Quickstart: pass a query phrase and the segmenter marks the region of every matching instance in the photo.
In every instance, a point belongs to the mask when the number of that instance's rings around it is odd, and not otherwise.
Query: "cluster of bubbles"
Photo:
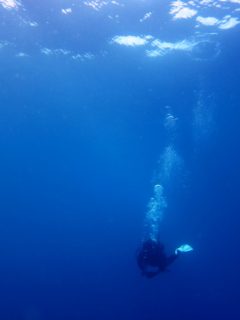
[[[144,236],[153,240],[153,241],[157,241],[159,234],[159,230],[160,224],[163,218],[165,209],[167,208],[167,202],[164,193],[164,186],[168,185],[171,181],[176,172],[181,168],[182,164],[182,160],[176,151],[174,147],[174,138],[176,131],[176,124],[178,119],[173,114],[170,107],[168,105],[166,108],[166,115],[164,121],[164,127],[168,134],[169,138],[169,144],[165,148],[160,158],[156,175],[157,183],[153,187],[153,194],[149,201],[145,221],[145,229],[146,235]]]
[[[167,204],[165,198],[163,194],[163,186],[159,184],[155,184],[153,190],[153,195],[150,199],[148,205],[148,210],[146,216],[146,225],[147,237],[154,241],[157,241],[159,232],[159,227],[161,220],[162,220],[164,211],[167,206]]]
[[[175,149],[177,130],[177,126],[178,118],[174,116],[171,107],[167,106],[165,108],[166,112],[163,124],[167,135],[167,140],[168,142],[161,155],[158,164],[157,171],[155,175],[153,190],[153,194],[149,201],[145,221],[145,236],[153,240],[157,240],[159,236],[159,227],[164,215],[164,212],[167,206],[166,195],[170,186],[177,181],[182,180],[184,162],[182,158]],[[192,124],[193,132],[193,136],[195,143],[195,148],[194,152],[196,153],[197,147],[208,141],[209,136],[215,129],[214,117],[213,117],[215,105],[214,104],[214,100],[212,95],[206,95],[201,89],[197,96],[197,101],[193,108],[193,119]]]
[[[157,177],[165,186],[170,184],[174,177],[176,179],[179,175],[183,167],[183,161],[182,159],[176,150],[173,144],[168,144],[170,145],[166,146],[160,158],[159,163],[159,172]]]

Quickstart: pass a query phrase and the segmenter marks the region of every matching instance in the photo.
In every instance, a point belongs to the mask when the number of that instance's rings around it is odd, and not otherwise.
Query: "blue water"
[[[171,10],[177,7],[168,1],[41,1],[37,3],[27,0],[19,2],[2,0],[0,4],[0,80],[0,182],[0,320],[55,320],[135,319],[142,320],[239,319],[239,262],[239,183],[240,179],[239,122],[240,113],[239,79],[240,75],[239,54],[239,4],[235,1],[209,1],[208,5],[195,1],[178,7],[179,16],[188,10],[188,17],[174,16]],[[181,243],[190,243],[195,250],[181,257],[171,266],[170,271],[150,280],[142,277],[135,260],[136,251],[147,231],[145,223],[148,203],[156,183],[162,183],[167,206],[159,223],[159,234],[169,254]],[[200,23],[202,17],[215,17],[215,24]],[[169,146],[175,151],[167,158],[166,151]]]

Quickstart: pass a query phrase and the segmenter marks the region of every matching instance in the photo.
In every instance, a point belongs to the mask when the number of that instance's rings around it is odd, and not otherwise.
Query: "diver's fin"
[[[184,244],[180,246],[181,247],[176,248],[175,252],[176,256],[178,253],[186,252],[189,252],[194,250],[192,246],[191,248],[191,246],[187,244]]]

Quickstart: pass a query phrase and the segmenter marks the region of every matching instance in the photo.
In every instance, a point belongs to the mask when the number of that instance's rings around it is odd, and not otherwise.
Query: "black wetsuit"
[[[168,266],[174,262],[178,255],[176,254],[172,254],[174,255],[167,256],[164,251],[164,246],[159,242],[150,239],[145,241],[144,240],[142,247],[139,251],[137,255],[137,262],[139,267],[142,271],[143,275],[149,278],[151,278],[162,272],[166,270]]]

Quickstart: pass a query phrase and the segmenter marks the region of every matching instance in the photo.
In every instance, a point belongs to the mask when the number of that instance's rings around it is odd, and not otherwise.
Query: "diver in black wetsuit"
[[[138,265],[142,272],[142,275],[151,278],[155,276],[161,272],[166,271],[167,267],[175,261],[178,256],[179,252],[176,250],[174,254],[167,256],[165,253],[163,244],[158,241],[154,241],[154,240],[149,239],[145,241],[144,241],[142,246],[137,255],[137,261]]]

